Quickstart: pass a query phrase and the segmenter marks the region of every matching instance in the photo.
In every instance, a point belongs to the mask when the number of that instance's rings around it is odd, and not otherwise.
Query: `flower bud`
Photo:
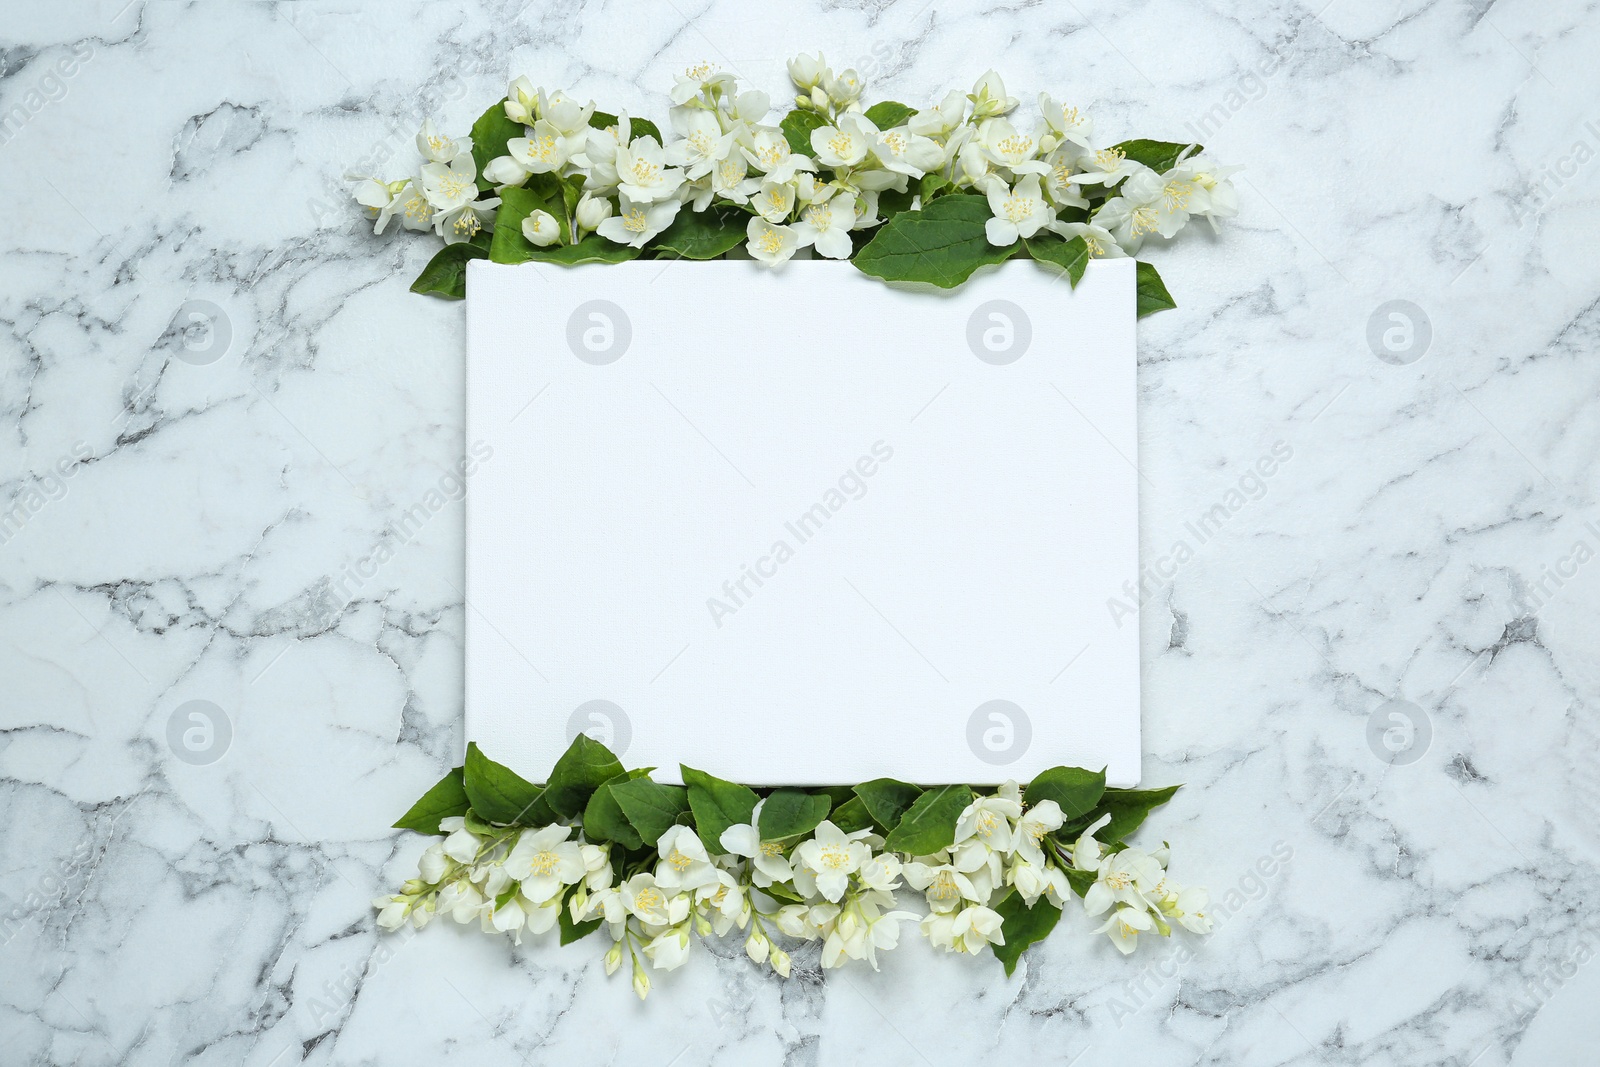
[[[823,109],[827,107],[829,102],[829,96],[820,85],[812,88],[810,95],[812,106],[817,109]]]
[[[536,210],[522,221],[522,233],[530,243],[538,247],[546,247],[559,241],[560,228],[556,219],[548,211]]]
[[[585,192],[574,209],[579,230],[587,232],[596,230],[600,224],[612,215],[612,205],[607,198],[597,198]]]
[[[637,996],[642,1000],[646,999],[651,987],[650,977],[636,958],[633,967],[633,988]]]
[[[605,972],[608,976],[614,973],[621,963],[623,947],[621,942],[616,942],[603,957]]]
[[[774,970],[784,978],[789,978],[791,971],[791,960],[789,955],[775,946],[771,949],[770,962]]]
[[[761,929],[757,928],[750,933],[745,943],[745,950],[752,961],[758,963],[767,957],[768,951],[771,946],[769,940]]]

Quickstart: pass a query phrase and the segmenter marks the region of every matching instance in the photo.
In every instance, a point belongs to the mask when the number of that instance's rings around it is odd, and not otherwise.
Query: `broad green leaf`
[[[604,744],[580,732],[551,770],[545,789],[545,799],[558,815],[570,819],[582,813],[593,792],[603,783],[623,773],[624,769],[613,753]]]
[[[916,113],[916,109],[895,101],[882,101],[866,109],[865,114],[880,130],[888,130],[901,126]]]
[[[601,784],[590,797],[583,814],[582,825],[585,836],[594,841],[610,841],[630,850],[641,848],[644,842],[629,820],[611,791],[615,784],[642,777],[648,773],[644,768],[625,772]]]
[[[1001,931],[1005,944],[990,946],[996,957],[1003,963],[1007,977],[1012,974],[1023,951],[1031,945],[1044,939],[1054,928],[1060,919],[1061,911],[1042,895],[1030,908],[1019,893],[1013,891],[994,908],[1002,917]]]
[[[488,256],[488,234],[480,234],[471,241],[447,245],[433,256],[409,288],[415,293],[436,295],[447,299],[463,299],[466,291],[466,264],[473,259],[482,259]]]
[[[504,108],[505,98],[486,109],[471,128],[472,152],[478,175],[477,183],[480,190],[487,190],[493,186],[483,176],[484,167],[493,159],[507,154],[507,140],[526,136],[526,129],[520,124],[506,117]]]
[[[491,823],[530,826],[540,826],[555,821],[553,812],[544,800],[542,788],[527,781],[508,768],[487,758],[472,741],[468,746],[464,768],[464,787],[475,813]]]
[[[853,796],[837,807],[829,814],[829,820],[848,834],[873,827],[875,820],[859,796]]]
[[[786,114],[780,125],[792,151],[812,157],[811,132],[827,125],[827,120],[817,112],[807,110],[795,109]]]
[[[707,850],[714,856],[727,853],[720,841],[722,833],[732,825],[750,823],[752,811],[759,798],[755,792],[742,785],[721,779],[685,765],[680,765],[683,779],[688,789],[688,797],[698,833]]]
[[[871,240],[859,251],[852,262],[865,273],[891,281],[927,282],[942,288],[952,288],[966,280],[978,267],[1002,262],[1017,250],[1018,244],[1002,247],[989,244],[984,225],[993,216],[985,197],[970,195],[952,195],[941,197],[919,211],[904,211],[877,229]]]
[[[1091,256],[1086,243],[1081,236],[1065,240],[1041,230],[1035,237],[1026,239],[1024,243],[1029,253],[1035,260],[1052,264],[1062,268],[1068,277],[1071,285],[1074,289],[1081,279]]]
[[[649,244],[650,248],[671,258],[706,260],[718,258],[745,240],[750,216],[743,212],[714,207],[704,212],[681,209],[674,221]]]
[[[649,120],[630,116],[629,139],[644,136],[654,137],[658,143],[662,143],[662,135],[656,124]],[[591,115],[589,123],[591,128],[605,130],[617,124],[619,118],[615,115],[595,110]]]
[[[1136,267],[1137,317],[1141,318],[1160,311],[1176,307],[1175,301],[1171,297],[1154,266],[1141,260]]]
[[[1079,768],[1060,766],[1040,772],[1029,784],[1024,795],[1024,801],[1029,807],[1045,800],[1054,800],[1062,810],[1065,823],[1070,823],[1095,809],[1105,791],[1105,771],[1093,772]]]
[[[855,796],[853,787],[846,785],[819,786],[811,790],[814,794],[826,796],[830,802],[830,810],[836,807]]]
[[[559,944],[564,945],[572,943],[585,937],[599,929],[604,920],[604,915],[599,915],[579,923],[574,923],[567,903],[564,899],[558,906]]]
[[[965,785],[949,785],[931,788],[919,796],[886,839],[885,850],[926,856],[954,844],[956,824],[961,814],[974,799],[971,790]]]
[[[635,259],[640,255],[640,249],[631,246],[617,244],[597,235],[591,234],[574,245],[551,246],[544,248],[533,248],[528,257],[528,261],[573,265],[592,262],[605,263],[619,263]]]
[[[1180,787],[1176,785],[1154,790],[1120,789],[1107,789],[1098,806],[1098,812],[1112,815],[1110,823],[1096,834],[1096,838],[1104,843],[1119,842],[1138,828],[1153,809],[1169,801]]]
[[[536,189],[508,186],[501,191],[501,204],[497,210],[489,257],[493,262],[514,264],[528,261],[539,250],[526,239],[522,231],[522,222],[537,210],[546,211],[556,218],[565,233],[565,213],[558,204],[553,207],[550,198]]]
[[[761,814],[758,830],[763,841],[775,841],[810,832],[830,813],[831,805],[827,796],[819,796],[792,789],[779,789],[766,798]]]
[[[463,784],[464,769],[459,767],[452,770],[430,789],[394,824],[395,828],[408,829],[427,834],[440,834],[439,821],[444,818],[465,816],[471,807]]]
[[[896,827],[904,814],[924,791],[920,787],[890,778],[879,778],[856,786],[854,791],[862,801],[876,823],[886,834]]]
[[[1144,139],[1133,139],[1116,144],[1113,148],[1122,151],[1128,159],[1145,165],[1160,173],[1164,173],[1176,165],[1178,156],[1192,146],[1197,154],[1204,147],[1196,144],[1167,142]]]
[[[655,849],[661,836],[683,816],[689,813],[688,792],[685,787],[656,783],[647,778],[639,778],[631,780],[609,783],[609,789],[646,848]]]

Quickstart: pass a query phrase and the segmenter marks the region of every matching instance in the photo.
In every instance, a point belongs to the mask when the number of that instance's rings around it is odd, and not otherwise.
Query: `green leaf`
[[[876,823],[886,834],[896,827],[904,814],[924,792],[920,787],[890,778],[879,778],[856,786],[854,792],[862,801]]]
[[[1049,263],[1062,268],[1068,277],[1071,285],[1074,289],[1081,279],[1090,257],[1087,245],[1082,236],[1065,240],[1041,230],[1035,237],[1026,239],[1024,243],[1030,255],[1037,261]]]
[[[901,126],[916,113],[916,109],[895,101],[882,101],[866,109],[865,114],[880,130],[888,130]]]
[[[663,143],[661,132],[655,123],[649,120],[630,116],[629,139],[644,136],[650,136],[655,138],[658,144]],[[589,123],[591,128],[605,130],[617,124],[618,116],[596,110],[591,115]]]
[[[954,187],[950,181],[938,173],[927,173],[920,179],[919,190],[924,208],[934,199],[954,191]]]
[[[720,257],[746,239],[749,216],[743,212],[714,207],[704,212],[695,212],[686,208],[679,211],[673,223],[658,235],[649,245],[652,250],[671,254],[669,258],[679,258],[692,260],[708,260]]]
[[[720,841],[722,833],[732,825],[750,823],[752,811],[759,798],[755,792],[742,785],[721,779],[685,765],[680,765],[682,776],[688,790],[688,800],[695,819],[697,831],[704,845],[713,856],[727,853]]]
[[[528,258],[530,261],[555,263],[567,266],[593,262],[604,263],[618,263],[633,260],[639,256],[641,249],[630,246],[617,244],[592,233],[576,244],[533,249]]]
[[[915,186],[908,185],[906,192],[899,192],[892,189],[884,190],[879,194],[878,205],[878,214],[883,221],[887,221],[904,211],[910,210],[915,196],[916,190]]]
[[[598,930],[604,920],[604,915],[599,915],[579,923],[574,923],[567,903],[564,898],[558,908],[559,944],[565,945],[575,942]]]
[[[486,110],[471,127],[472,153],[478,176],[477,183],[480,190],[486,190],[492,187],[492,183],[483,178],[484,167],[493,159],[507,154],[507,140],[526,136],[526,129],[519,123],[507,118],[504,108],[505,97]]]
[[[645,768],[625,772],[601,784],[590,797],[583,814],[582,825],[585,836],[594,841],[612,841],[629,850],[642,848],[642,839],[627,818],[612,791],[613,785],[641,777],[649,773]]]
[[[591,796],[600,785],[625,772],[621,763],[605,745],[583,733],[579,733],[551,771],[545,789],[545,799],[558,815],[570,819],[583,812]]]
[[[965,785],[949,785],[932,788],[922,794],[905,813],[886,840],[885,850],[926,856],[954,844],[956,824],[961,814],[974,799],[971,790]]]
[[[1080,898],[1084,896],[1097,879],[1097,870],[1080,871],[1069,866],[1062,866],[1062,870],[1074,893]]]
[[[612,795],[639,836],[644,847],[655,849],[661,836],[683,816],[689,813],[688,792],[685,787],[656,783],[647,778],[638,778],[627,781],[610,783],[609,787]]]
[[[449,299],[463,299],[466,291],[466,264],[473,259],[482,259],[488,256],[487,234],[480,234],[471,241],[447,245],[433,256],[411,285],[410,291],[421,294],[430,294]]]
[[[814,154],[811,142],[811,132],[828,125],[826,118],[814,111],[795,109],[786,114],[780,125],[792,151],[809,156]]]
[[[1012,974],[1023,951],[1031,945],[1044,939],[1054,928],[1060,919],[1062,912],[1043,895],[1030,908],[1019,893],[1012,892],[994,908],[1002,917],[1001,931],[1005,944],[991,946],[996,957],[1003,963],[1007,977]]]
[[[1174,786],[1153,790],[1119,789],[1107,789],[1098,806],[1098,812],[1112,815],[1110,823],[1096,834],[1096,838],[1103,843],[1119,842],[1139,827],[1153,809],[1169,801],[1181,786]]]
[[[522,230],[522,222],[536,211],[543,210],[554,216],[565,231],[565,212],[559,208],[552,209],[549,198],[533,188],[507,186],[501,192],[501,203],[496,213],[494,231],[488,256],[493,262],[514,264],[528,261],[539,250],[524,237]]]
[[[952,288],[967,279],[978,267],[1002,262],[1017,250],[1018,244],[1002,247],[989,244],[984,225],[993,216],[986,198],[973,195],[952,195],[941,197],[920,210],[902,212],[877,229],[871,240],[857,254],[852,262],[865,273],[891,281],[927,282],[942,288]]]
[[[545,801],[542,788],[527,781],[508,768],[487,758],[473,741],[468,746],[464,768],[464,789],[476,814],[492,823],[528,826],[543,826],[555,821],[554,813]]]
[[[1154,266],[1140,260],[1136,266],[1137,317],[1141,318],[1160,311],[1176,307],[1175,301],[1171,297]]]
[[[830,813],[829,820],[848,834],[874,827],[874,819],[860,797],[853,796],[837,807]]]
[[[427,834],[440,834],[439,821],[444,818],[465,816],[471,807],[463,784],[464,769],[459,767],[452,770],[422,796],[393,826],[400,829],[408,829]]]
[[[1122,151],[1128,159],[1145,165],[1160,173],[1164,173],[1176,165],[1178,156],[1192,146],[1197,154],[1204,147],[1196,144],[1167,142],[1144,139],[1133,139],[1116,144],[1113,148]]]
[[[810,794],[794,789],[779,789],[766,798],[761,814],[758,829],[762,841],[775,841],[810,832],[829,814],[832,805],[827,797]]]
[[[1094,810],[1105,791],[1105,771],[1093,772],[1079,768],[1060,766],[1041,771],[1029,784],[1024,794],[1024,801],[1029,807],[1045,800],[1054,800],[1063,812],[1064,822],[1069,823]]]
[[[855,796],[853,787],[846,785],[832,785],[813,788],[811,792],[817,795],[826,796],[830,802],[830,811]]]

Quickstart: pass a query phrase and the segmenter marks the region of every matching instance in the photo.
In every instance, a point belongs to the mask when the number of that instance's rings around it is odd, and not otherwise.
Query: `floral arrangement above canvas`
[[[559,380],[571,395],[594,387],[598,367],[621,408],[652,390],[727,466],[719,474],[750,501],[758,486],[675,401],[672,366],[613,371],[634,337],[660,336],[670,313],[597,300],[608,271],[550,278],[548,269],[656,260],[752,259],[751,272],[797,259],[849,260],[863,275],[900,285],[879,314],[847,287],[869,283],[791,269],[753,293],[810,285],[857,308],[853,329],[927,300],[926,326],[972,364],[918,376],[885,355],[881,378],[943,387],[907,420],[904,443],[853,437],[844,473],[811,508],[836,544],[794,564],[775,546],[705,592],[702,627],[761,626],[751,615],[800,610],[804,571],[840,561],[846,522],[881,522],[906,500],[879,486],[885,470],[916,484],[917,463],[950,463],[927,411],[950,386],[971,383],[973,418],[1038,421],[1047,469],[1053,420],[1075,411],[1084,449],[1104,445],[1133,467],[1132,319],[1175,306],[1155,267],[1135,257],[1202,217],[1214,227],[1238,209],[1229,173],[1192,144],[1137,139],[1097,148],[1090,118],[1042,93],[1037,124],[1024,123],[995,72],[923,109],[888,100],[866,105],[855,72],[834,73],[819,55],[790,61],[794,105],[773,123],[770,97],[704,65],[676,78],[665,137],[657,125],[518,80],[461,138],[423,124],[418,169],[399,181],[354,174],[355,197],[381,234],[392,228],[431,233],[445,242],[411,287],[417,292],[462,299],[472,277],[496,306],[469,315],[469,438],[489,419],[510,424]],[[465,762],[428,791],[395,826],[443,838],[423,852],[418,876],[375,902],[383,928],[422,927],[440,913],[516,939],[557,929],[560,944],[599,934],[608,974],[629,963],[636,993],[687,960],[694,939],[739,933],[751,959],[787,977],[794,944],[817,943],[825,969],[893,950],[906,923],[946,951],[997,956],[1007,971],[1069,911],[1082,911],[1122,954],[1145,937],[1211,929],[1206,892],[1170,878],[1167,847],[1141,849],[1128,839],[1178,788],[1137,789],[1137,645],[1112,600],[1103,660],[1121,677],[1069,693],[1104,693],[1130,728],[1092,771],[1060,759],[1103,754],[1080,739],[1098,728],[1063,713],[1035,721],[1004,700],[929,712],[923,739],[901,750],[861,726],[865,707],[892,707],[893,675],[874,676],[863,707],[797,677],[784,717],[824,692],[841,720],[791,721],[794,731],[826,737],[792,778],[767,750],[747,765],[685,724],[586,727],[581,707],[532,729],[532,750],[559,757],[548,770],[484,723],[513,723],[520,711],[475,712],[479,702],[516,702],[540,669],[476,658],[474,647],[552,632],[489,624],[468,631],[468,735],[512,753],[503,765],[469,742]],[[925,673],[902,697],[936,703],[971,679],[940,667],[848,576],[862,616],[898,635],[909,670]],[[1031,285],[1064,283],[1055,310],[1030,317],[985,287],[1023,270],[1041,272]],[[474,534],[477,484],[469,498],[469,603],[505,570],[519,565]],[[1135,472],[1121,472],[1113,540],[1137,571]],[[503,470],[491,496],[514,497],[523,461],[485,445],[473,455]],[[760,375],[768,366],[708,342],[705,371]],[[1035,514],[1045,526],[1081,519],[1072,496],[1092,489],[1064,481],[1058,510]],[[852,371],[821,360],[797,390],[836,388]],[[706,267],[662,264],[675,305]],[[582,570],[560,552],[583,537],[540,529],[562,572]],[[1115,373],[1068,360],[1067,339],[1119,365]],[[855,785],[816,785],[899,758],[889,773]],[[942,768],[978,767],[990,785],[941,783]],[[700,699],[668,682],[631,699]],[[714,695],[728,687],[685,662],[679,670]],[[575,409],[551,409],[548,426],[586,425]],[[1054,573],[1027,558],[1027,539],[1011,547],[1035,579]],[[516,339],[509,305],[539,309]],[[1047,643],[1075,643],[1074,619],[1062,619]],[[564,615],[557,620],[575,644],[598,641]],[[650,624],[629,616],[633,643],[650,644]],[[490,511],[486,526],[509,528],[520,511]],[[672,551],[675,573],[694,570],[694,552]],[[624,767],[629,752],[675,769]],[[645,435],[653,414],[616,416]],[[560,576],[534,575],[539,589],[559,591]],[[535,265],[521,274],[471,263]],[[993,473],[974,466],[967,479],[990,485]],[[727,778],[677,762],[692,755]],[[857,348],[856,363],[879,358],[871,345]],[[652,440],[640,458],[677,447]],[[568,513],[592,497],[560,498]],[[1096,427],[1083,406],[1118,428]]]

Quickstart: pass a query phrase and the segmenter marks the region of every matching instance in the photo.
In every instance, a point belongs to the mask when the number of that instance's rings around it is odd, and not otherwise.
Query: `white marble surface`
[[[725,0],[625,5],[193,4],[112,1],[13,5],[0,28],[0,188],[6,208],[0,262],[0,490],[27,518],[0,548],[0,916],[0,1043],[6,1063],[773,1063],[1570,1064],[1591,1063],[1598,833],[1596,564],[1536,604],[1531,584],[1600,546],[1596,173],[1600,140],[1600,22],[1592,4],[1474,3],[1065,4],[799,3],[783,15]],[[1216,154],[1245,164],[1242,218],[1220,241],[1197,234],[1156,256],[1182,307],[1141,325],[1143,557],[1156,562],[1280,440],[1294,456],[1151,596],[1144,609],[1146,781],[1191,783],[1151,829],[1174,842],[1176,874],[1211,886],[1230,913],[1208,943],[1123,961],[1075,915],[1007,981],[993,963],[935,958],[919,943],[892,954],[883,971],[760,977],[728,945],[661,983],[647,1006],[603,975],[593,946],[524,947],[446,927],[387,942],[375,934],[368,899],[407,874],[423,842],[385,826],[458,755],[463,614],[460,504],[452,501],[348,597],[332,590],[462,453],[462,308],[406,293],[427,242],[377,242],[344,212],[337,175],[383,148],[404,152],[420,107],[463,128],[516,71],[658,119],[672,72],[705,57],[777,91],[784,54],[814,47],[871,67],[872,93],[919,103],[995,64],[1025,99],[1046,87],[1090,109],[1105,132],[1182,139],[1201,123]],[[1370,315],[1397,298],[1426,310],[1433,342],[1417,363],[1382,363],[1365,340]],[[233,733],[222,759],[200,766],[175,757],[167,722],[190,699],[221,707]],[[1368,746],[1373,713],[1394,697],[1420,707],[1432,737],[1393,767]],[[214,363],[187,363],[168,325],[191,299],[221,307],[232,339]]]

